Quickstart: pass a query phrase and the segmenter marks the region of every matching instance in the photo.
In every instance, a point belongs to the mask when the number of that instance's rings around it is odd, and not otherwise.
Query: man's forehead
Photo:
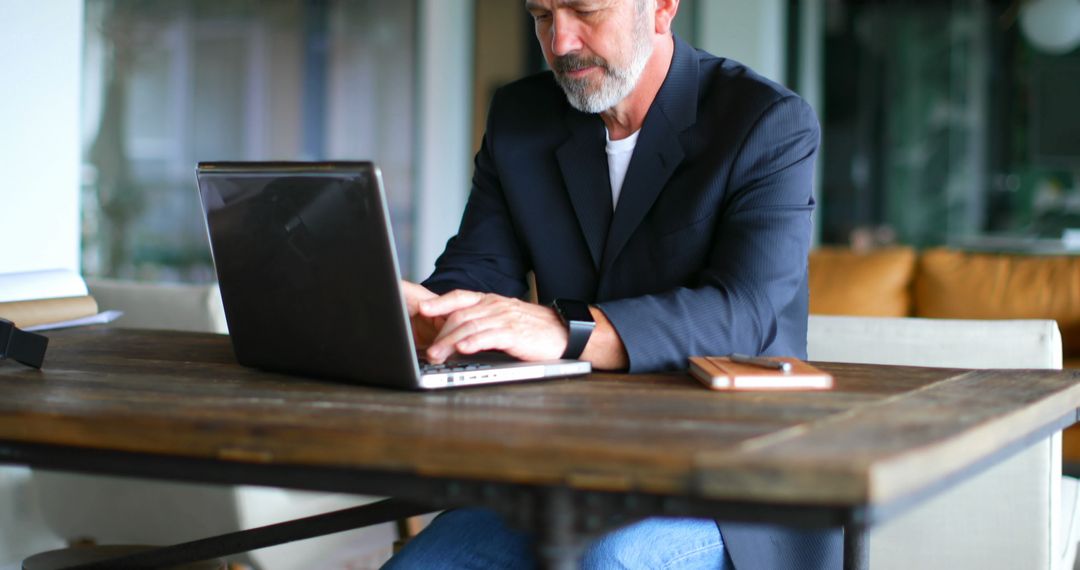
[[[570,8],[589,7],[600,5],[610,5],[623,3],[629,0],[527,0],[525,4],[527,10],[540,9],[545,9],[549,10],[558,7]]]

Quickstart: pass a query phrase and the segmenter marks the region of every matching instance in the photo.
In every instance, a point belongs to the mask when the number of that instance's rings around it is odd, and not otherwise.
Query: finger
[[[513,351],[516,339],[515,333],[511,329],[499,328],[492,328],[477,332],[462,339],[454,345],[456,351],[460,354],[469,355],[484,351],[497,350],[506,352],[512,356],[516,356]]]
[[[422,349],[426,348],[433,343],[439,332],[439,323],[423,317],[413,317],[411,320],[411,325],[415,346]]]
[[[439,296],[421,301],[419,305],[419,310],[421,314],[429,317],[446,316],[456,311],[476,304],[480,302],[484,299],[485,295],[478,292],[463,290],[456,290],[449,293]]]
[[[526,361],[558,359],[565,351],[567,343],[567,331],[557,316],[547,315],[545,311],[524,310],[520,315],[505,314],[497,326],[479,327],[475,334],[468,334],[455,343],[454,348],[459,354],[471,354],[487,350],[500,350],[513,357]],[[530,309],[536,306],[524,305]]]
[[[477,319],[481,319],[505,312],[507,311],[503,303],[483,301],[482,302],[470,307],[453,312],[450,316],[446,318],[439,335],[435,340],[438,340],[450,334],[466,323]]]
[[[483,331],[490,329],[504,327],[504,319],[498,315],[478,319],[470,320],[433,342],[427,351],[427,356],[430,361],[438,363],[443,361],[455,352],[457,343],[464,339]]]
[[[469,321],[498,316],[501,320],[500,326],[513,329],[528,330],[545,325],[544,318],[555,314],[552,309],[522,302],[518,300],[494,295],[486,295],[483,301],[473,306],[455,312],[448,317],[435,342],[453,333]],[[561,328],[561,321],[554,317],[556,325]]]
[[[428,299],[437,297],[437,295],[421,285],[404,280],[401,280],[401,290],[410,316],[415,316],[419,309],[420,302]]]

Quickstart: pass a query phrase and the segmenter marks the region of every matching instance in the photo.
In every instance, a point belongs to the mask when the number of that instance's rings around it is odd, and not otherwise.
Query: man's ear
[[[679,5],[679,0],[656,0],[655,21],[655,33],[663,35],[671,34],[672,22],[676,15]]]

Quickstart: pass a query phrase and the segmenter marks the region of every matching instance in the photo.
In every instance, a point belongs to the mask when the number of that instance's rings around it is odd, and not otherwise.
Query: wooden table
[[[342,524],[381,520],[423,507],[486,506],[537,533],[541,552],[549,567],[572,568],[585,539],[644,516],[671,515],[844,527],[846,567],[866,567],[866,528],[1076,421],[1080,397],[1080,371],[977,371],[823,363],[836,377],[836,389],[827,392],[735,393],[708,392],[686,374],[595,374],[587,378],[424,393],[399,392],[261,372],[236,365],[227,337],[207,334],[138,331],[99,327],[54,332],[43,372],[0,361],[0,461],[48,468],[210,482],[257,484],[399,497],[392,509],[356,517]],[[211,548],[201,554],[224,554]]]

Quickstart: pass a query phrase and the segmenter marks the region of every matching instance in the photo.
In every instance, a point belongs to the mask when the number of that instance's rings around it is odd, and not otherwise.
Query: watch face
[[[558,311],[567,322],[572,321],[595,322],[587,303],[575,300],[559,299],[554,302]]]

